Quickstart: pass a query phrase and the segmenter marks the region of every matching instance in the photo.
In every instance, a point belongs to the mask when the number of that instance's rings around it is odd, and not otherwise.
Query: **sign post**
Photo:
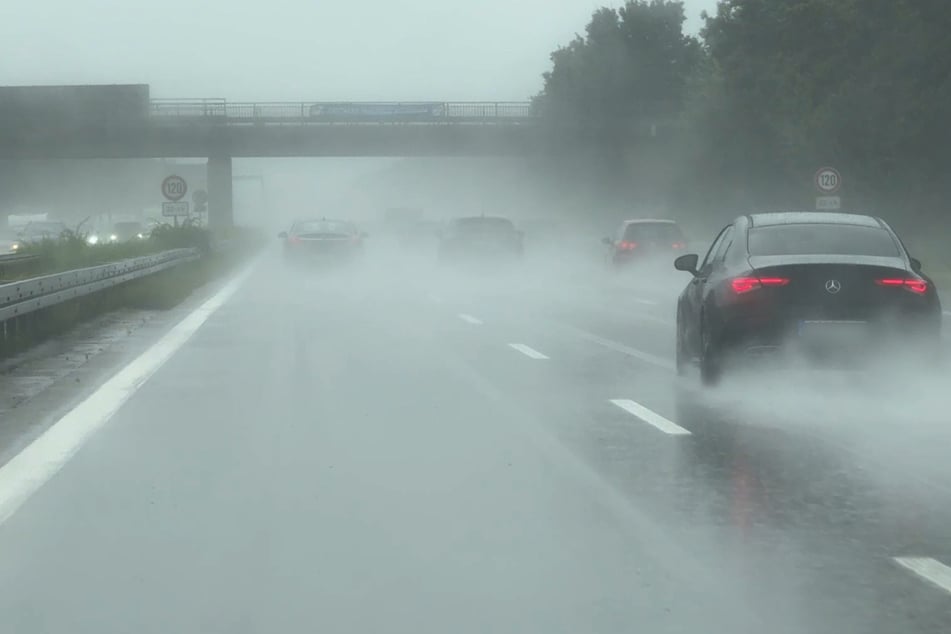
[[[199,215],[199,222],[202,223],[202,216],[207,210],[208,195],[206,190],[202,189],[198,189],[192,192],[192,201],[194,205],[193,212]]]
[[[175,175],[170,175],[163,180],[161,186],[162,195],[168,200],[162,203],[162,215],[166,217],[174,217],[175,226],[179,225],[177,219],[180,216],[189,216],[189,203],[186,201],[182,201],[188,190],[187,183],[182,177]]]
[[[814,182],[816,189],[819,194],[816,199],[816,210],[832,211],[841,209],[841,200],[839,196],[835,195],[839,190],[841,186],[842,180],[840,173],[834,168],[830,167],[823,167],[816,171],[814,178]]]

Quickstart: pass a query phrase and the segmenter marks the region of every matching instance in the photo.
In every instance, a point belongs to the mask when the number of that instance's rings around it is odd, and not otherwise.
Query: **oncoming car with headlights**
[[[808,212],[754,214],[740,217],[721,230],[701,263],[696,253],[678,257],[674,267],[694,275],[679,299],[677,309],[676,362],[680,374],[692,362],[698,363],[704,384],[716,383],[728,362],[757,353],[797,352],[812,360],[864,358],[887,351],[931,355],[940,341],[941,307],[934,283],[923,272],[920,262],[911,257],[894,230],[880,218],[855,214]]]

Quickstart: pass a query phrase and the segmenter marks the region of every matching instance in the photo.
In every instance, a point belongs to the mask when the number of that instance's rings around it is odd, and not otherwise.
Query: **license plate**
[[[810,320],[801,320],[798,325],[798,333],[800,340],[812,343],[831,346],[850,345],[860,343],[868,338],[868,323],[864,321]]]

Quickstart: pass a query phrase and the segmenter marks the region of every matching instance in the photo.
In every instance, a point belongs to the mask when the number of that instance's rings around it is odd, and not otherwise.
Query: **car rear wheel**
[[[717,345],[715,345],[708,334],[704,333],[702,337],[703,340],[700,361],[700,375],[702,384],[706,386],[715,386],[721,381],[723,373],[723,356],[722,352]]]
[[[684,348],[684,335],[681,323],[681,319],[679,313],[678,314],[675,347],[675,365],[677,376],[683,376],[686,372],[687,360]]]

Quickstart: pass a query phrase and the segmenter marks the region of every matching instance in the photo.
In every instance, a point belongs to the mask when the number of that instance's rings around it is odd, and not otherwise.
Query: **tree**
[[[627,176],[626,164],[633,149],[660,123],[677,120],[685,98],[687,81],[702,56],[699,41],[683,33],[684,16],[683,2],[667,0],[630,0],[619,9],[602,8],[594,13],[583,37],[579,36],[552,54],[552,70],[544,74],[544,88],[534,103],[550,125],[551,135],[584,155],[605,183]]]
[[[874,212],[913,227],[947,217],[951,195],[951,154],[951,37],[951,17],[946,0],[721,0],[714,15],[705,15],[700,42],[682,33],[683,9],[679,2],[631,1],[618,10],[600,9],[593,17],[586,33],[552,55],[553,70],[545,76],[545,89],[537,100],[563,136],[566,129],[589,145],[600,169],[608,162],[622,175],[630,175],[631,157],[638,155],[635,131],[639,122],[654,121],[664,112],[680,119],[680,136],[666,136],[649,148],[651,155],[666,161],[670,177],[667,198],[679,205],[725,216],[745,211],[809,206],[813,203],[812,174],[819,165],[834,164],[844,175],[843,199],[849,208]]]

